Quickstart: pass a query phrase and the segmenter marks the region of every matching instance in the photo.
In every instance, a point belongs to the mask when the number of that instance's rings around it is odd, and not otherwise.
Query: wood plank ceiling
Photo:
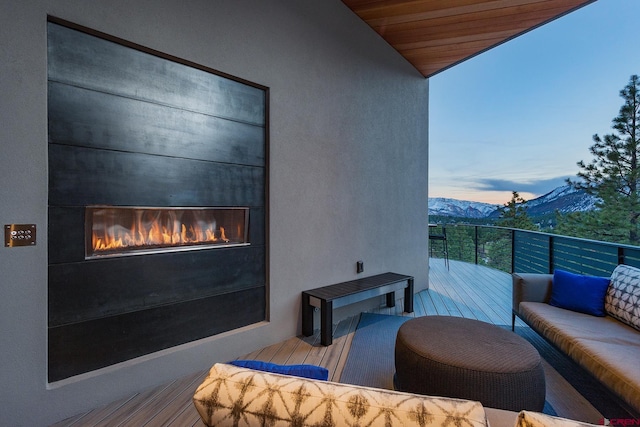
[[[348,7],[369,25],[426,77],[430,77],[465,60],[595,1],[597,0],[342,0]]]

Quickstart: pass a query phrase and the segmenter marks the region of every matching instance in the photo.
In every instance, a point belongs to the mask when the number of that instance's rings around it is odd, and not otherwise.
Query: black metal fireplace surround
[[[266,229],[268,89],[54,18],[48,20],[49,207],[48,212],[48,380],[54,382],[151,353],[266,320]],[[153,245],[153,250],[119,254],[112,251],[87,255],[86,212],[95,215],[96,207],[113,207],[167,208],[173,222],[203,208],[221,208],[208,215],[212,223],[229,221],[214,217],[235,208],[248,215],[243,225],[226,225],[227,231],[215,230],[214,244],[190,245],[191,237],[175,245]],[[181,223],[176,227],[185,235],[193,232]],[[222,236],[233,232],[236,240]],[[136,215],[149,215],[148,209]]]

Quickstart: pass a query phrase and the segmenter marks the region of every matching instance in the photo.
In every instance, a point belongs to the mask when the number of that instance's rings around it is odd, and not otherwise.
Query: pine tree
[[[500,226],[528,230],[535,230],[536,228],[529,216],[528,216],[526,207],[523,205],[526,201],[520,196],[518,192],[514,191],[512,193],[512,199],[503,206],[498,208],[500,211],[500,218],[496,224]]]
[[[486,264],[492,267],[507,272],[511,272],[512,247],[511,234],[508,230],[500,230],[496,229],[491,232],[491,237],[486,245]],[[502,206],[498,208],[500,212],[500,218],[496,221],[496,225],[509,228],[528,230],[535,230],[536,227],[528,215],[527,210],[524,204],[526,201],[520,196],[518,192],[513,191],[511,200]]]
[[[628,84],[619,92],[624,101],[617,116],[612,121],[613,133],[600,137],[597,133],[593,137],[594,144],[590,148],[590,152],[595,158],[588,164],[583,161],[577,163],[581,170],[577,175],[580,179],[575,181],[566,181],[575,188],[584,190],[600,199],[598,205],[599,211],[589,218],[594,227],[599,224],[616,229],[615,235],[623,228],[625,237],[617,241],[621,243],[639,244],[640,240],[639,220],[640,216],[640,145],[640,80],[637,75],[632,75]],[[593,230],[596,234],[605,235],[613,231],[611,228]],[[612,218],[622,218],[611,225]],[[563,227],[570,227],[567,223]]]
[[[560,235],[576,237],[602,241],[622,243],[627,241],[628,237],[628,227],[621,226],[625,223],[620,212],[611,210],[604,207],[602,209],[583,212],[575,212],[566,214],[556,213],[556,219],[557,225],[552,232]]]

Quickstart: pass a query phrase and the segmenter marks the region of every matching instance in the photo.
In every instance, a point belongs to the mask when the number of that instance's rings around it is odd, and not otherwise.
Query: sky
[[[602,136],[613,132],[611,125],[624,101],[618,93],[628,84],[631,75],[640,73],[640,0],[599,0],[431,77],[429,81],[429,197],[442,197],[504,205],[511,199],[514,190],[527,200],[543,195],[564,184],[566,178],[575,178],[579,168],[576,163],[582,159],[588,164],[593,158],[589,151],[595,133]]]

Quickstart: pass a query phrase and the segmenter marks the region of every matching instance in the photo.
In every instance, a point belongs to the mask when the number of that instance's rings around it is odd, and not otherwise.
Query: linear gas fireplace
[[[216,247],[242,246],[249,245],[247,233],[248,229],[248,208],[141,207],[89,206],[85,212],[85,259],[146,254],[151,253],[202,249]]]
[[[50,17],[48,28],[48,246],[48,380],[53,383],[173,347],[253,325],[267,320],[268,208],[267,126],[268,88],[236,79],[198,65]]]

